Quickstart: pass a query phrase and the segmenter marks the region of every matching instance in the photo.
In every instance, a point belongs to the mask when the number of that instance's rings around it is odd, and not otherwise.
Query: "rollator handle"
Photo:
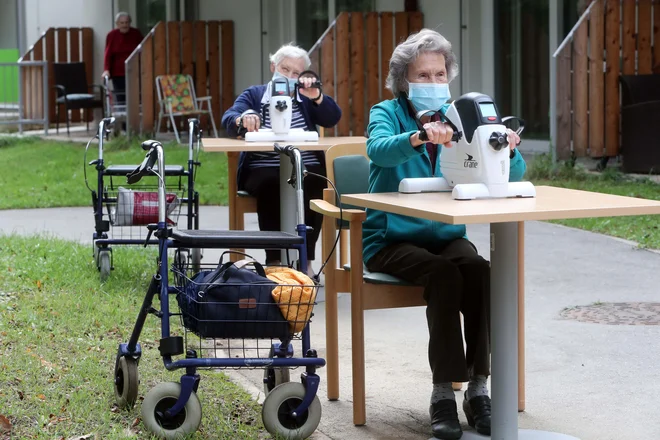
[[[142,143],[141,146],[143,150],[148,151],[157,146],[161,146],[162,148],[162,144],[159,142],[155,140],[147,140]]]

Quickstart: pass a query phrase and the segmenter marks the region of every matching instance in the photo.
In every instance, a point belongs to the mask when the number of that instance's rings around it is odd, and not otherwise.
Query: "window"
[[[495,58],[498,62],[495,71],[497,105],[502,116],[515,115],[525,120],[525,136],[529,138],[549,139],[549,0],[497,0],[495,4],[495,13],[496,51]]]
[[[296,0],[296,36],[297,44],[306,50],[310,50],[312,47],[325,31],[340,12],[353,12],[358,11],[367,12],[375,10],[375,0]],[[333,10],[335,16],[329,17]]]

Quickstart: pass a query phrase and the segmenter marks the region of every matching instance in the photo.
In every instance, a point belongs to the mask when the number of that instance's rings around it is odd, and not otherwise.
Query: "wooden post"
[[[337,74],[336,89],[337,103],[344,114],[350,114],[350,85],[349,81],[350,75],[350,64],[349,40],[350,36],[349,23],[349,16],[347,12],[343,12],[336,18],[336,70]],[[348,136],[350,133],[350,117],[342,117],[337,125],[337,136]]]
[[[220,126],[223,109],[221,98],[221,79],[220,70],[221,66],[219,33],[220,25],[220,21],[208,21],[208,36],[209,80],[209,88],[214,115],[216,126]]]
[[[222,107],[216,110],[221,114],[233,104],[235,98],[234,93],[234,23],[231,21],[221,21],[221,40],[222,38],[221,55],[223,60],[222,67]]]
[[[573,88],[572,85],[571,62],[572,45],[568,43],[557,56],[557,96],[556,100],[557,106],[557,160],[568,160],[571,156],[571,125],[572,117],[571,113],[572,93]]]
[[[140,74],[141,93],[142,99],[142,132],[151,133],[154,131],[154,102],[153,47],[153,35],[151,34],[144,40],[140,57],[140,65],[141,69]]]
[[[389,63],[393,50],[393,14],[390,12],[382,12],[380,17],[381,39],[381,73],[380,71],[381,79],[381,85],[382,91],[381,96],[381,100],[390,99],[394,96],[392,94],[385,86],[386,80],[389,70]]]
[[[353,123],[352,132],[352,136],[361,136],[365,135],[365,95],[364,91],[365,75],[365,51],[364,28],[364,15],[360,12],[353,12],[351,15],[351,55],[350,63],[351,67],[351,83],[352,93],[351,118]],[[374,81],[370,77],[369,82]]]
[[[583,21],[579,26],[575,33],[575,38],[573,42],[573,93],[574,98],[573,109],[573,139],[574,151],[577,157],[581,157],[585,156],[588,143],[588,86],[587,57],[588,29],[589,21]]]
[[[638,65],[637,74],[652,74],[652,55],[651,38],[653,22],[652,7],[652,0],[638,0],[638,6],[637,53]],[[660,8],[660,3],[656,2],[655,8]],[[656,39],[655,44],[660,44]],[[658,26],[657,22],[654,26]]]
[[[620,27],[620,0],[607,0],[606,9],[606,62],[605,85],[605,113],[606,117],[605,130],[605,156],[609,157],[613,157],[617,155],[619,150],[619,125],[620,113],[619,90],[620,58],[620,39],[619,35]]]
[[[604,154],[604,120],[605,116],[604,93],[603,55],[604,47],[604,13],[602,0],[598,0],[592,6],[589,24],[589,83],[588,87],[589,93],[589,139],[588,143],[589,147],[589,153],[591,157],[602,157]]]
[[[366,19],[367,46],[366,48],[367,64],[366,68],[368,81],[367,82],[367,114],[372,107],[380,101],[380,96],[381,84],[383,80],[379,73],[379,54],[378,21],[378,13],[372,12],[367,14]]]
[[[331,29],[325,36],[321,44],[322,52],[322,69],[321,76],[323,79],[324,94],[333,98],[334,100],[336,98],[335,94],[334,57],[334,33],[335,29]],[[336,127],[324,129],[324,136],[335,136]]]

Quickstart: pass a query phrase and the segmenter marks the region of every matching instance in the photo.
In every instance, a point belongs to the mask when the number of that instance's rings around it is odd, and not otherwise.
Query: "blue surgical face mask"
[[[288,77],[275,70],[274,74],[273,75],[273,80],[277,78],[284,78],[288,80],[289,84],[289,90],[292,94],[295,90],[295,86],[298,82],[298,79]]]
[[[417,111],[428,110],[439,110],[451,97],[448,83],[409,83],[408,98],[414,106]]]

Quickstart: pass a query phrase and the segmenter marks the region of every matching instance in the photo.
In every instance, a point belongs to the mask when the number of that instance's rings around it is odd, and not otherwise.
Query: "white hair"
[[[269,58],[271,62],[275,64],[275,66],[279,65],[285,58],[299,59],[303,58],[305,65],[305,70],[310,68],[311,61],[307,52],[303,49],[291,43],[282,46],[273,54],[271,54]]]
[[[120,11],[122,12],[118,12],[115,17],[115,24],[120,18],[124,17],[128,17],[130,23],[131,21],[132,23],[132,19],[129,13],[128,12]]]
[[[399,97],[402,92],[408,92],[407,76],[409,64],[413,63],[421,53],[432,52],[440,54],[444,56],[448,80],[450,83],[458,74],[458,66],[456,57],[452,51],[452,45],[447,39],[437,32],[430,29],[423,29],[416,33],[412,34],[395,48],[390,59],[389,66],[389,72],[386,81],[386,88],[392,91],[395,97]]]

